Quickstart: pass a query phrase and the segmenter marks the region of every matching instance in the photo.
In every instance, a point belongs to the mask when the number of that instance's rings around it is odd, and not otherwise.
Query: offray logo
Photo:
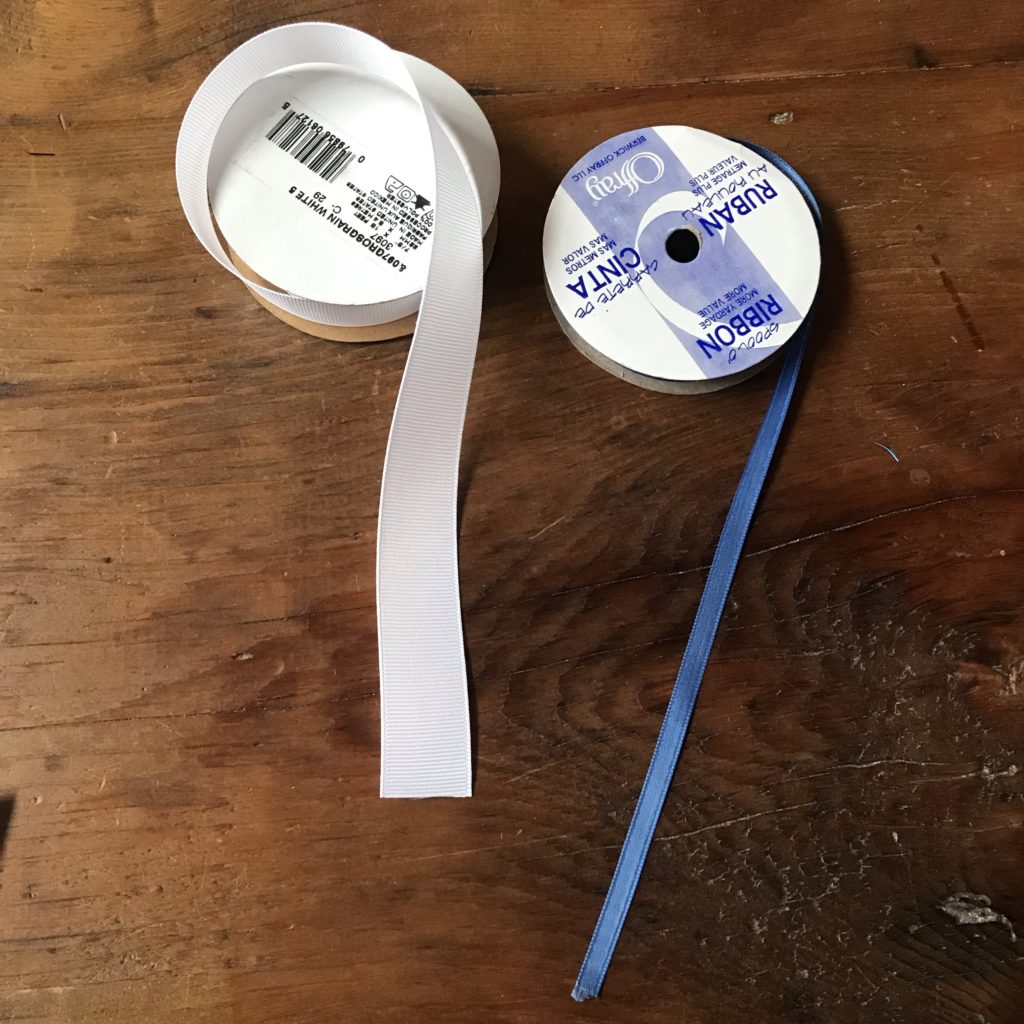
[[[655,153],[643,151],[629,157],[619,170],[606,175],[599,176],[595,174],[587,178],[585,186],[593,201],[598,202],[617,191],[626,188],[629,196],[635,195],[641,186],[652,184],[661,178],[665,169],[662,159]]]

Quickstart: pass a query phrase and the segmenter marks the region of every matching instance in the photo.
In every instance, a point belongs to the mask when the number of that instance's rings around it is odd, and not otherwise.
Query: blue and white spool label
[[[820,271],[819,239],[813,216],[796,186],[774,166],[744,145],[701,130],[677,126],[662,126],[623,133],[593,148],[568,171],[552,202],[545,225],[543,251],[548,288],[560,320],[586,352],[642,377],[671,382],[726,382],[730,376],[750,372],[790,338],[807,315],[816,293]]]

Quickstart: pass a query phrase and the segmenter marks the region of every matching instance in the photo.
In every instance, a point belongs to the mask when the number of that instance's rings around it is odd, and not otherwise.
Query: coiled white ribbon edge
[[[176,155],[178,193],[189,224],[208,252],[225,268],[271,302],[298,316],[328,325],[361,326],[390,322],[420,310],[395,409],[383,471],[377,546],[377,601],[381,706],[381,797],[471,796],[472,782],[470,726],[458,574],[456,515],[461,438],[479,332],[482,285],[481,216],[475,188],[445,126],[419,92],[400,54],[361,31],[331,23],[299,23],[272,29],[244,43],[215,67],[193,97],[182,122]],[[342,307],[275,290],[247,279],[233,264],[217,236],[208,201],[208,169],[216,133],[233,104],[255,82],[288,66],[313,63],[337,64],[383,78],[414,98],[423,113],[433,150],[436,179],[435,218],[429,267],[423,291],[393,301]]]

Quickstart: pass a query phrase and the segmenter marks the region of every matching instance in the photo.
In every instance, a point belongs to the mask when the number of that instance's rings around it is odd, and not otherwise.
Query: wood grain
[[[568,1020],[737,1024],[1018,1024],[1024,1004],[1024,759],[1022,308],[1021,32],[1017,6],[782,3],[746,5],[421,3],[109,3],[13,0],[2,7],[0,456],[3,571],[0,593],[0,824],[7,823],[0,874],[0,1021],[253,1024],[561,1024]],[[478,784],[472,801],[379,802],[373,550],[380,467],[406,342],[344,347],[299,335],[267,314],[198,248],[177,207],[171,163],[178,118],[194,87],[215,61],[256,30],[299,16],[347,21],[440,64],[476,89],[502,148],[505,181],[463,462],[462,579],[475,708]],[[602,1000],[579,1007],[567,998],[636,797],[724,512],[772,385],[771,374],[699,400],[645,393],[601,373],[562,338],[544,300],[538,255],[542,216],[563,169],[600,139],[635,126],[676,122],[699,125],[777,148],[804,173],[827,208],[827,271],[811,363],[741,565],[678,777]]]

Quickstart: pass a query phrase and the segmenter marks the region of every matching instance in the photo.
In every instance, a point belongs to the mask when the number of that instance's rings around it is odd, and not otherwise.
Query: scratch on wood
[[[914,785],[922,785],[927,783],[957,781],[976,778],[980,778],[987,782],[1000,778],[1012,777],[1016,775],[1019,769],[1016,764],[1010,764],[1007,768],[1000,770],[994,770],[987,765],[983,765],[980,769],[962,774],[949,776],[940,776],[914,780],[909,784]]]
[[[395,859],[399,862],[407,863],[434,860],[479,853],[520,848],[557,841],[570,838],[569,834],[563,834],[540,838],[520,843],[502,843],[485,846],[446,851],[420,856]]]
[[[932,253],[931,258],[937,269],[941,282],[952,300],[957,313],[975,346],[979,351],[985,348],[984,341],[973,320],[965,306],[958,290],[950,277],[942,266],[940,261],[936,254]]]
[[[666,842],[682,838],[689,838],[710,831],[768,816],[772,816],[810,807],[814,805],[813,800],[802,803],[764,811],[729,819],[703,826],[697,829],[656,838],[657,842]]]
[[[859,520],[844,524],[828,529],[796,537],[784,542],[747,553],[744,557],[749,558],[775,552],[789,546],[820,538],[824,536],[846,532],[868,524],[895,516],[924,510],[953,502],[976,500],[983,495],[969,494],[965,495],[956,495],[916,505],[906,506],[890,510]],[[1015,489],[987,492],[991,494],[1022,494],[1021,489]]]
[[[528,538],[530,541],[535,540],[563,521],[567,516],[567,512]]]
[[[741,556],[745,561],[827,536],[840,534],[896,516],[923,511],[956,502],[967,502],[1002,495],[1024,495],[1024,488],[998,488],[978,494],[955,495],[913,505],[903,506],[833,527],[798,536],[766,547],[746,552]],[[710,566],[709,562],[675,571],[664,573],[644,573],[620,577],[559,589],[543,595],[548,598],[557,598],[580,592],[636,582],[658,576],[677,578],[706,572]],[[481,604],[473,606],[473,611],[478,612],[491,609],[494,605]]]
[[[511,784],[529,776],[560,764],[564,763],[564,760],[559,760],[546,763],[528,770],[507,780],[506,784]]]

